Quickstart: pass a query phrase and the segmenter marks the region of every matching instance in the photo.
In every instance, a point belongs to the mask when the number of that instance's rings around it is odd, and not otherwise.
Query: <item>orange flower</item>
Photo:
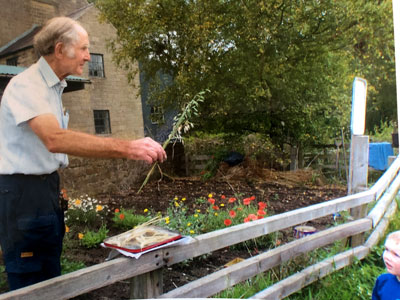
[[[125,216],[122,212],[119,216],[119,217],[122,221],[125,217]]]
[[[230,217],[234,218],[236,215],[235,211],[234,210],[230,210],[229,213]]]
[[[264,202],[258,202],[258,205],[259,209],[264,210],[267,206],[268,205]]]
[[[230,198],[229,198],[228,202],[231,203],[235,202],[236,200],[236,198],[232,198],[234,197]]]
[[[224,222],[224,223],[226,226],[230,226],[232,223],[233,222],[229,219],[225,219]]]
[[[215,204],[212,208],[215,210],[219,210],[219,207],[216,205]]]
[[[236,208],[240,211],[242,211],[244,209],[241,207]]]
[[[256,198],[254,195],[250,197],[250,200],[255,200]]]
[[[250,214],[248,215],[249,219],[253,220],[251,221],[257,220],[257,216],[254,214]]]
[[[208,201],[209,203],[214,204],[215,204],[215,199],[211,198],[209,198]]]
[[[67,234],[70,230],[70,229],[66,224],[65,226],[65,231]]]
[[[83,239],[84,238],[84,234],[82,233],[78,233],[78,237],[79,239]]]
[[[115,213],[119,213],[120,211],[117,207],[115,210]]]
[[[281,244],[281,240],[277,239],[279,240],[276,240],[276,244],[275,242],[276,246],[282,245]]]
[[[221,199],[225,200],[224,199],[227,197],[225,195],[221,195]]]
[[[266,215],[266,212],[264,210],[260,209],[257,211],[257,215],[262,216]]]
[[[249,205],[251,201],[251,199],[250,198],[247,198],[243,199],[244,206],[245,205]]]

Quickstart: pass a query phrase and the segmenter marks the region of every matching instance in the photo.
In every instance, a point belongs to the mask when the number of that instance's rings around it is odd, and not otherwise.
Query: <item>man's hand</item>
[[[27,122],[33,131],[41,140],[48,150],[53,153],[64,153],[83,157],[106,158],[125,158],[137,160],[143,160],[151,164],[156,161],[163,162],[166,158],[166,153],[160,144],[150,138],[143,138],[136,140],[123,140],[116,138],[100,137],[84,133],[60,128],[57,120],[53,114],[46,114],[35,117]]]
[[[151,164],[157,161],[162,163],[167,157],[167,156],[164,150],[161,145],[157,142],[150,138],[146,137],[141,139],[130,141],[131,155],[127,158],[138,160],[143,160]]]

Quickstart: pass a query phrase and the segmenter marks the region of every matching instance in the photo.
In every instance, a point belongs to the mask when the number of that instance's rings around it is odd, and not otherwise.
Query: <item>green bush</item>
[[[137,214],[134,213],[132,209],[126,209],[122,208],[121,210],[117,210],[114,214],[113,218],[112,219],[113,225],[118,228],[124,230],[129,230],[140,224],[144,223],[150,219],[150,217]]]
[[[85,232],[81,240],[81,243],[84,247],[89,248],[93,248],[99,246],[99,245],[107,236],[108,230],[105,225],[102,225],[98,231],[97,232],[89,230],[85,231]]]

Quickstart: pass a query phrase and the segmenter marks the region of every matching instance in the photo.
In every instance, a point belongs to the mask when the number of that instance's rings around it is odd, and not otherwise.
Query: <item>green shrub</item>
[[[105,225],[102,225],[98,231],[97,232],[89,230],[85,231],[81,240],[81,243],[84,247],[89,248],[93,248],[98,246],[107,236],[108,230]]]
[[[140,224],[144,223],[150,219],[150,217],[148,216],[144,216],[139,214],[135,214],[132,209],[126,209],[122,208],[121,210],[116,210],[112,219],[113,225],[118,228],[124,230],[129,230]]]

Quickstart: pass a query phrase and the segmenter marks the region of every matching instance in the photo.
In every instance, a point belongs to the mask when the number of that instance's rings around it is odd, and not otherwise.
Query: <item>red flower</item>
[[[232,223],[233,222],[229,219],[225,219],[224,222],[224,223],[226,226],[230,226]]]
[[[117,207],[115,210],[115,213],[119,213],[120,211]]]
[[[259,209],[264,210],[267,206],[268,205],[264,202],[258,202],[258,205]]]
[[[246,223],[250,221],[250,219],[251,218],[247,217],[245,218],[244,219],[244,223]]]
[[[219,207],[216,205],[215,204],[212,208],[215,210],[219,210]]]
[[[244,206],[245,205],[249,205],[251,203],[251,199],[250,198],[247,198],[243,199]]]
[[[235,202],[236,200],[236,198],[232,198],[234,197],[230,198],[229,198],[228,202],[231,203]]]
[[[214,204],[215,204],[215,199],[211,198],[209,198],[208,201],[209,203]]]
[[[260,209],[257,211],[257,215],[262,216],[266,215],[266,212],[264,210]]]
[[[122,221],[125,217],[125,215],[121,213],[119,216],[119,217]]]
[[[257,218],[257,219],[261,219],[265,217],[263,216],[258,215]]]
[[[236,215],[235,211],[234,210],[230,210],[229,213],[230,217],[234,218]]]
[[[227,197],[225,195],[221,195],[221,199],[225,199]]]
[[[250,200],[255,200],[256,198],[254,195],[250,197]]]
[[[257,216],[254,214],[250,214],[249,213],[248,218],[252,220],[252,221],[257,220]]]

